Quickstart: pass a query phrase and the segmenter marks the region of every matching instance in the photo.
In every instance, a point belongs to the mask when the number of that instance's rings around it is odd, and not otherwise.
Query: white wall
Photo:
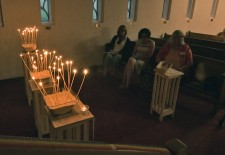
[[[225,25],[224,9],[225,1],[219,1],[219,4],[216,17],[212,23],[209,18],[212,2],[212,0],[196,0],[194,15],[190,22],[187,22],[185,18],[188,0],[172,0],[172,6],[170,19],[165,25],[161,19],[163,0],[138,0],[137,20],[130,25],[126,20],[127,6],[127,0],[103,0],[103,14],[104,12],[103,21],[98,29],[92,22],[92,0],[53,0],[54,21],[55,21],[50,30],[46,30],[44,26],[40,24],[39,4],[39,0],[2,0],[2,9],[4,21],[4,27],[0,28],[0,79],[19,77],[23,76],[23,71],[22,62],[19,56],[21,49],[20,44],[21,44],[19,35],[17,31],[18,28],[22,29],[26,27],[31,27],[35,26],[39,29],[38,38],[38,49],[43,49],[56,50],[58,54],[62,54],[66,59],[70,58],[80,67],[98,65],[102,63],[102,52],[104,49],[105,42],[109,42],[112,36],[116,33],[117,29],[120,24],[125,24],[128,29],[128,35],[133,40],[137,39],[137,34],[140,29],[144,27],[147,27],[151,29],[153,37],[160,37],[160,35],[166,32],[170,34],[176,29],[182,29],[184,32],[189,31],[211,34],[216,34],[224,29]]]

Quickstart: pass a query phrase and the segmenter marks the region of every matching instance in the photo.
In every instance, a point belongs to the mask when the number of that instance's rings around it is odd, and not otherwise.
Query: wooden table
[[[45,103],[42,95],[40,91],[37,86],[33,80],[29,80],[30,89],[32,90],[32,93],[34,113],[35,122],[37,129],[38,133],[38,137],[41,138],[43,135],[48,134],[49,134],[49,122],[47,114],[44,107],[45,107]],[[46,83],[48,84],[44,84],[43,87],[47,92],[48,93],[52,93],[53,85],[52,83]]]
[[[77,101],[79,102],[75,105],[74,106],[71,113],[60,116],[56,116],[52,115],[52,114],[47,107],[47,105],[45,108],[47,113],[49,117],[50,123],[50,138],[55,139],[74,140],[78,140],[78,141],[82,140],[85,141],[94,140],[94,117],[92,113],[88,110],[88,114],[85,115],[79,112],[81,107],[85,106],[84,105],[81,101]]]
[[[179,87],[181,77],[183,74],[183,73],[174,69],[170,68],[167,72],[163,73],[162,70],[158,69],[156,69],[155,73],[153,89],[152,96],[150,112],[152,115],[153,111],[154,111],[160,115],[160,121],[163,121],[163,117],[168,115],[172,115],[174,117],[175,108],[176,104]]]

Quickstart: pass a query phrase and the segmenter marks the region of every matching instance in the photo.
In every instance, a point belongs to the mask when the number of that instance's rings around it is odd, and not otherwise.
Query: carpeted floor
[[[83,88],[81,91],[80,96],[81,100],[90,107],[90,111],[95,115],[95,140],[108,143],[136,144],[145,145],[165,145],[165,142],[174,138],[178,138],[188,146],[190,155],[225,155],[225,128],[219,129],[217,127],[218,120],[225,114],[225,110],[220,110],[215,116],[211,117],[212,104],[212,100],[206,97],[205,99],[196,97],[183,88],[180,89],[174,118],[169,116],[164,118],[163,122],[159,122],[159,116],[155,112],[152,116],[149,112],[150,110],[151,91],[132,85],[130,89],[126,90],[119,89],[120,79],[115,77],[103,78],[99,72],[93,70],[86,78]],[[5,135],[37,137],[37,133],[35,128],[33,110],[32,106],[28,106],[24,85],[24,78],[15,78],[17,79],[12,79],[0,81],[1,90],[0,91],[0,134]],[[81,81],[82,77],[75,80],[74,89],[76,92]]]

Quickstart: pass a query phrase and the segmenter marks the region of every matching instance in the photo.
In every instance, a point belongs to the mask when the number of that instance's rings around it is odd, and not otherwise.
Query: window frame
[[[103,18],[102,20],[102,8],[103,4],[102,0],[94,0],[92,1],[93,3],[93,7],[92,11],[93,9],[92,14],[92,19],[93,23],[98,23],[102,22]],[[97,8],[95,8],[95,2],[94,1],[98,2],[97,3]],[[94,12],[96,12],[96,18],[94,18]]]
[[[2,10],[2,1],[0,0],[0,27],[4,27],[3,15]]]
[[[42,25],[48,26],[53,24],[53,15],[52,11],[53,13],[52,8],[53,4],[52,6],[53,3],[52,0],[44,0],[42,1],[47,1],[48,3],[48,21],[42,21],[42,14],[41,16],[42,9],[41,4],[41,0],[39,0],[40,14],[40,20]]]
[[[194,10],[195,4],[196,1],[194,0],[188,0],[188,5],[186,15],[186,19],[192,19],[193,17]]]
[[[215,18],[218,6],[219,2],[219,0],[212,0],[212,7],[210,13],[210,17],[211,21]]]
[[[165,20],[169,20],[170,16],[172,1],[173,0],[164,0],[163,4],[162,15],[162,19]]]
[[[127,11],[127,21],[130,22],[137,20],[136,19],[136,10],[137,0],[128,0],[128,4],[127,2],[128,6]]]

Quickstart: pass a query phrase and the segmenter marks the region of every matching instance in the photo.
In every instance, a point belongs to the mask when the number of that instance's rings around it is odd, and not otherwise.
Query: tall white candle
[[[77,94],[76,97],[77,101],[78,100],[78,96],[83,85],[85,78],[85,77],[88,72],[87,68],[86,70],[85,68],[83,72],[84,74],[84,76],[81,84]]]
[[[69,92],[71,90],[75,76],[77,72],[77,70],[75,68],[73,71],[73,74],[74,72],[71,84],[69,88]]]

